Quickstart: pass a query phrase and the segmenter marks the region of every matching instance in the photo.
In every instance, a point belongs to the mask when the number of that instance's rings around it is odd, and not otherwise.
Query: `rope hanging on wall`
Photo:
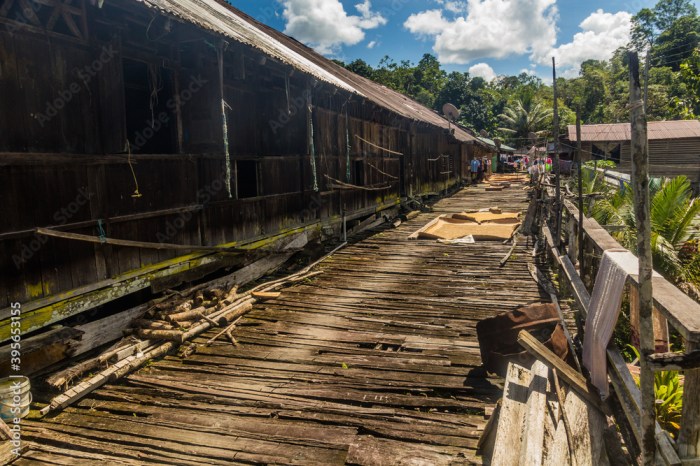
[[[351,148],[349,132],[349,120],[347,108],[345,110],[345,118],[346,140],[346,182],[351,183],[351,166],[350,168],[351,162]]]
[[[159,66],[152,64],[148,64],[148,76],[150,91],[149,102],[149,106],[151,113],[150,125],[153,130],[155,123],[155,110],[158,104],[158,94],[163,88],[162,79]]]
[[[128,155],[127,161],[130,168],[135,185],[135,189],[133,194],[130,196],[133,198],[139,198],[143,196],[139,191],[139,185],[131,159],[132,154],[129,140],[127,138],[126,143],[126,147]]]
[[[291,115],[291,111],[290,94],[290,85],[289,74],[285,75],[285,86],[287,105],[287,116]]]
[[[312,170],[313,182],[313,189],[315,192],[319,192],[319,188],[317,176],[316,158],[314,140],[313,113],[313,109],[311,92],[309,90],[307,93],[307,108],[308,126],[308,130],[310,161]]]
[[[225,45],[223,41],[217,49],[217,55],[219,71],[219,79],[221,103],[222,126],[223,138],[223,145],[225,157],[225,170],[226,174],[225,181],[226,190],[229,198],[233,198],[231,183],[231,165],[229,145],[226,109],[227,105],[225,99],[223,81],[224,76],[223,59],[223,53]]]

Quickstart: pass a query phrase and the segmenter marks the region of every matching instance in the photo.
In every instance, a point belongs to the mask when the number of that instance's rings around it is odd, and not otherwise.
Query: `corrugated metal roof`
[[[696,120],[682,120],[680,121],[654,121],[648,123],[648,136],[649,140],[693,138],[700,137],[700,121]],[[583,125],[581,129],[581,140],[585,142],[608,141],[626,141],[631,140],[631,125],[628,123],[612,124]],[[568,125],[569,140],[576,141],[576,129],[575,125]]]
[[[498,148],[494,140],[484,137],[479,136],[475,138],[477,139],[485,144],[491,148],[497,150]],[[504,144],[501,144],[500,147],[501,151],[506,152],[515,152],[516,149]]]
[[[207,0],[136,0],[147,6],[164,14],[168,14],[212,32],[223,35],[238,42],[246,44],[258,49],[264,53],[324,81],[351,92],[361,93],[326,70],[286,47],[263,32],[241,16],[237,15],[233,8],[228,7],[215,1]]]
[[[436,112],[395,91],[352,73],[290,37],[257,21],[228,4],[214,0],[135,0],[164,14],[171,15],[207,30],[253,47],[278,60],[318,79],[365,98],[408,119],[426,123],[445,129],[453,129],[455,138],[463,142],[475,141],[474,137],[461,128],[450,125],[448,121]]]

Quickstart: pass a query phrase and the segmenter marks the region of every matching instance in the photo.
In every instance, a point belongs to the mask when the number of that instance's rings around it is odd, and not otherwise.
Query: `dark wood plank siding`
[[[12,301],[27,302],[130,272],[172,258],[182,253],[92,244],[35,236],[33,228],[55,226],[80,234],[132,240],[193,245],[215,245],[270,235],[316,221],[339,221],[342,215],[370,215],[379,207],[395,204],[401,195],[437,193],[459,182],[464,150],[447,131],[398,116],[361,97],[316,80],[275,60],[267,60],[256,49],[229,41],[224,55],[224,95],[231,166],[231,196],[225,186],[224,136],[217,50],[221,38],[185,23],[175,22],[166,30],[165,20],[136,2],[117,0],[99,8],[87,7],[89,39],[27,26],[0,34],[0,196],[10,200],[0,212],[0,309]],[[143,152],[144,140],[164,137],[159,131],[173,132],[173,143],[165,153]],[[138,92],[129,94],[130,66],[155,71]],[[155,121],[128,121],[130,104],[153,111],[153,118],[166,120],[166,129],[159,129]],[[307,99],[311,96],[314,154],[313,164],[308,136]],[[336,181],[371,189],[339,189]],[[392,154],[364,143],[361,139],[403,155]],[[145,95],[144,101],[130,102],[134,95]]]

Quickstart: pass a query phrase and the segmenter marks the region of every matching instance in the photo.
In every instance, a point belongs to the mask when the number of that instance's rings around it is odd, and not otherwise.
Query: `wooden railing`
[[[664,278],[653,277],[653,296],[656,309],[685,340],[686,354],[656,354],[648,360],[655,370],[682,370],[685,375],[682,422],[678,440],[674,442],[668,434],[657,424],[656,431],[657,451],[661,460],[668,465],[691,464],[700,464],[700,305]],[[560,283],[574,299],[582,321],[587,314],[590,302],[590,296],[602,254],[605,250],[621,248],[620,244],[602,227],[595,220],[584,217],[583,225],[579,225],[578,209],[570,202],[564,200],[562,233],[570,239],[567,245],[563,240],[558,248],[549,228],[543,227],[547,245],[547,254],[559,271]],[[640,419],[641,394],[618,348],[611,342],[607,351],[609,377],[638,446],[643,442]],[[584,257],[583,268],[577,268],[579,247],[576,243],[579,228],[583,228]],[[634,275],[628,278],[628,286],[638,288],[638,277]]]

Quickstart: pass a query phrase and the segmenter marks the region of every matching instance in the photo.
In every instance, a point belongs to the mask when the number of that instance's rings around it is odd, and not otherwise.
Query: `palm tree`
[[[534,104],[531,102],[524,103],[522,99],[517,99],[514,104],[505,108],[503,113],[499,115],[504,127],[498,129],[510,134],[513,138],[522,139],[527,139],[530,133],[540,133],[546,129],[548,121],[552,116],[553,110],[545,108],[539,103]]]
[[[693,198],[690,181],[683,175],[672,179],[656,180],[650,181],[651,209],[650,215],[652,232],[651,243],[654,267],[665,276],[679,284],[693,284],[697,286],[699,278],[680,253],[686,244],[697,236],[697,232],[693,230],[693,222],[700,214],[700,198]],[[636,247],[637,229],[632,190],[628,187],[596,202],[591,211],[591,215],[602,225],[624,226],[622,230],[612,234],[622,245],[633,251]]]

